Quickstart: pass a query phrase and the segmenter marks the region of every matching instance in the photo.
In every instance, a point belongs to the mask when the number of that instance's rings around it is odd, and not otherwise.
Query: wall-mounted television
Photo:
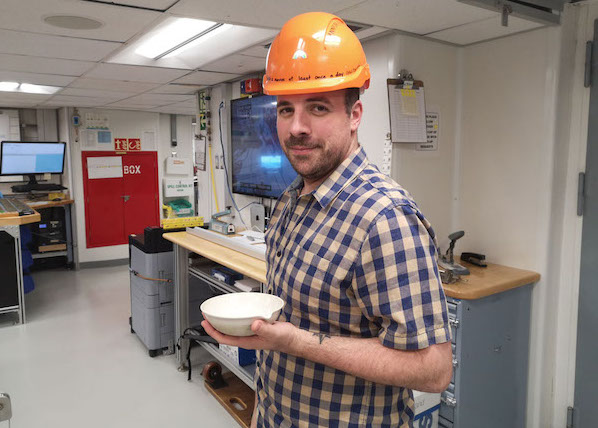
[[[297,175],[280,146],[276,130],[276,96],[263,96],[231,100],[231,140],[232,162],[232,176],[233,192],[260,197],[278,198],[286,188],[290,185]]]

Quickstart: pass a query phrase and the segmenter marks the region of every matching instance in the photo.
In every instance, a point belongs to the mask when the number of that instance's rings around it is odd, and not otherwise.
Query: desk
[[[540,275],[534,272],[489,263],[487,269],[464,263],[471,270],[471,275],[463,276],[457,283],[444,285],[447,298],[453,350],[453,378],[447,390],[442,393],[439,427],[451,428],[508,427],[524,428],[525,424],[530,328],[531,296],[531,285],[540,279]],[[193,252],[238,271],[261,282],[266,283],[266,266],[265,262],[184,232],[176,232],[162,235],[175,244],[175,330],[178,338],[188,325],[188,297],[189,253]],[[217,358],[250,386],[247,373],[231,362],[207,348]],[[182,365],[182,355],[186,354],[188,344],[181,344],[183,349],[177,350],[177,361]]]
[[[64,217],[66,237],[66,248],[64,251],[47,248],[47,252],[35,254],[31,254],[34,259],[61,256],[67,256],[67,266],[71,267],[78,268],[78,263],[75,262],[75,257],[73,244],[74,240],[72,226],[72,221],[71,206],[75,201],[71,199],[66,199],[59,201],[53,201],[43,200],[33,201],[25,200],[24,202],[37,211],[57,207],[64,207]]]
[[[526,419],[527,379],[529,360],[531,297],[532,284],[540,280],[540,275],[534,272],[489,263],[487,269],[466,263],[462,263],[472,272],[453,284],[444,284],[448,307],[449,323],[451,328],[453,359],[453,377],[449,386],[441,395],[441,407],[439,413],[439,428],[476,428],[482,426],[486,428],[525,428]]]
[[[25,309],[23,281],[20,230],[21,225],[32,223],[40,221],[41,216],[36,211],[33,215],[4,217],[0,217],[0,245],[2,249],[10,254],[10,257],[0,256],[0,266],[2,266],[2,287],[0,290],[0,313],[6,313],[17,312],[20,324],[25,323]]]
[[[188,303],[189,299],[189,276],[190,272],[188,260],[190,251],[238,272],[263,284],[266,283],[266,265],[264,261],[214,243],[186,232],[165,233],[162,237],[174,243],[174,254],[175,258],[174,269],[175,300],[174,304],[175,336],[178,339],[189,325]],[[230,360],[213,345],[205,343],[199,343],[253,389],[253,373],[251,369],[248,370],[240,367]],[[176,349],[176,360],[182,369],[184,366],[184,359],[189,345],[188,340],[181,340],[180,349]],[[225,292],[234,291],[214,279],[211,285]],[[202,280],[211,281],[204,276]]]
[[[38,210],[61,206],[65,207],[65,220],[67,247],[66,251],[50,252],[46,254],[33,254],[34,258],[66,255],[68,261],[71,265],[74,259],[72,226],[71,221],[71,205],[75,202],[71,199],[57,201],[23,201],[35,210],[35,214],[24,216],[0,217],[0,244],[2,252],[7,251],[12,255],[7,258],[0,254],[0,272],[2,272],[2,287],[0,291],[0,313],[7,313],[14,312],[18,313],[19,323],[26,323],[23,282],[20,226],[40,222],[41,216]],[[16,195],[6,195],[11,198]]]

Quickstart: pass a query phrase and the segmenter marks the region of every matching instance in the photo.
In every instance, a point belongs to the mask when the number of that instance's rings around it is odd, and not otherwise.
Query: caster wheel
[[[202,375],[209,384],[214,388],[219,388],[227,385],[222,376],[222,368],[220,364],[214,361],[212,361],[205,364],[202,370]]]
[[[149,356],[153,358],[157,356],[159,354],[159,350],[149,350],[148,352]]]
[[[132,323],[132,317],[129,317],[130,333],[134,334],[136,332],[133,330]]]

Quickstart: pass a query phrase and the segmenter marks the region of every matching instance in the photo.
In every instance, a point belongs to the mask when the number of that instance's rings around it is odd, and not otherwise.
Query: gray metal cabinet
[[[531,286],[527,285],[486,297],[472,300],[463,300],[447,297],[450,324],[452,332],[453,364],[454,369],[453,378],[448,388],[442,393],[439,426],[445,428],[492,428],[496,427],[525,428],[525,420],[529,347],[531,298]]]

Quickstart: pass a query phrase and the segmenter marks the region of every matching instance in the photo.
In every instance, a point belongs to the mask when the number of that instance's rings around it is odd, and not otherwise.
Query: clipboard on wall
[[[423,143],[427,142],[426,124],[426,115],[424,91],[424,85],[422,81],[415,80],[391,79],[387,79],[387,84],[389,104],[389,110],[391,130],[391,141],[394,143]]]

